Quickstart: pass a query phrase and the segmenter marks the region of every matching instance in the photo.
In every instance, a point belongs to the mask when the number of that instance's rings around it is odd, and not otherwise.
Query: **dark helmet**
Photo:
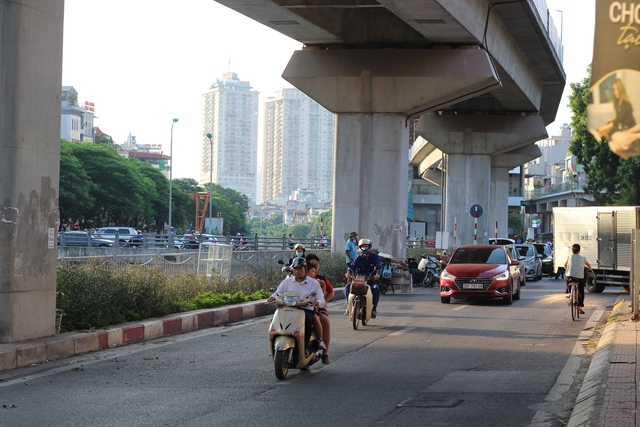
[[[307,267],[307,263],[304,257],[296,257],[293,261],[291,265],[291,268],[305,268]]]

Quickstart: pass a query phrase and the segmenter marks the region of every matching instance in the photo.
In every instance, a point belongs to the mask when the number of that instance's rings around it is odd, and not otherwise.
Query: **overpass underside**
[[[380,250],[401,257],[405,252],[408,176],[406,153],[417,136],[424,138],[433,149],[422,159],[412,159],[422,170],[425,179],[432,180],[444,174],[444,230],[452,232],[456,222],[458,243],[472,243],[474,227],[469,211],[471,205],[480,204],[486,213],[478,221],[479,236],[484,239],[498,222],[500,235],[506,234],[508,209],[508,171],[541,155],[534,142],[547,136],[545,126],[554,120],[565,83],[565,76],[548,27],[548,14],[532,1],[464,0],[350,0],[335,1],[257,0],[242,3],[231,0],[217,1],[302,43],[304,47],[294,53],[282,77],[337,115],[335,150],[333,230],[334,250],[340,250],[348,231],[358,230],[361,236],[370,237]],[[415,119],[419,119],[415,129],[410,128]]]
[[[304,44],[304,48],[295,52],[282,77],[337,115],[336,126],[332,249],[341,251],[348,231],[357,230],[362,237],[369,237],[380,250],[402,258],[405,253],[406,223],[409,182],[407,152],[417,134],[446,155],[446,189],[444,230],[452,232],[454,218],[468,217],[469,206],[482,204],[485,214],[478,222],[479,231],[488,230],[494,218],[507,217],[507,170],[540,155],[528,147],[546,134],[545,126],[554,120],[566,79],[547,28],[548,16],[542,16],[534,0],[512,1],[490,0],[216,0],[229,7]],[[0,239],[5,242],[0,263],[0,341],[14,341],[53,334],[55,302],[55,250],[47,246],[55,229],[57,207],[63,0],[15,0],[0,3],[2,32],[1,69],[0,166],[4,177],[0,186],[4,222],[0,222]],[[458,220],[458,243],[471,243],[472,227]],[[420,118],[415,130],[410,129],[415,118]]]

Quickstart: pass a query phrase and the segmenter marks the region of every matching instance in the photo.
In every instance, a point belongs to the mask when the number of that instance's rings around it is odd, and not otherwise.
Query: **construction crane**
[[[209,200],[210,196],[210,192],[198,192],[194,195],[196,200],[195,207],[195,228],[197,232],[203,233]],[[200,201],[204,201],[204,206],[200,214]]]

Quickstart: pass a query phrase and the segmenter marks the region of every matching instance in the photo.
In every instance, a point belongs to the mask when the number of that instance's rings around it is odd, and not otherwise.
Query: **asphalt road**
[[[443,305],[434,289],[416,288],[413,294],[382,295],[378,318],[355,332],[344,313],[344,302],[337,302],[330,309],[332,322],[331,365],[315,364],[309,372],[291,371],[285,381],[276,380],[268,350],[267,329],[270,317],[226,327],[201,331],[21,369],[0,373],[0,426],[261,426],[270,425],[351,426],[561,426],[566,423],[597,340],[597,326],[620,295],[621,288],[613,288],[601,294],[586,294],[586,318],[572,322],[561,280],[546,279],[525,285],[521,300],[508,307],[500,301],[471,302],[455,300]]]

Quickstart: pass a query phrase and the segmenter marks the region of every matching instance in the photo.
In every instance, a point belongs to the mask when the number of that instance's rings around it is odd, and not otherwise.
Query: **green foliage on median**
[[[207,277],[193,274],[167,274],[161,268],[133,265],[117,271],[107,264],[97,263],[66,262],[60,264],[57,270],[56,308],[62,315],[60,332],[98,328],[133,321],[164,316],[169,314],[205,308],[209,308],[267,298],[285,277],[275,262],[273,267],[245,271],[227,279],[220,276]],[[320,252],[321,267],[319,272],[328,277],[334,287],[344,287],[345,257],[343,253]]]
[[[122,270],[113,270],[108,265],[95,263],[68,263],[58,267],[56,306],[63,314],[60,331],[84,330],[192,310],[262,299],[271,294],[270,290],[282,280],[283,276],[278,270],[247,272],[235,275],[229,279],[217,276],[209,278],[192,274],[167,275],[161,268],[152,267],[132,266]]]

